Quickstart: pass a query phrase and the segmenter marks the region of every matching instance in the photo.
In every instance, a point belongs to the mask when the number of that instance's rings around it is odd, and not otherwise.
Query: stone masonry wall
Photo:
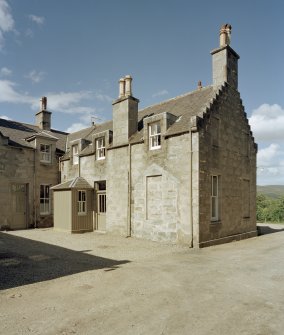
[[[189,197],[190,177],[190,153],[189,134],[182,135],[162,140],[161,148],[156,150],[149,150],[147,142],[131,146],[131,181],[132,185],[131,206],[131,226],[133,236],[159,241],[175,242],[186,244],[190,244],[191,238],[191,229],[189,220],[190,214]]]
[[[27,224],[33,223],[33,169],[34,155],[33,150],[25,149],[12,148],[6,145],[0,145],[0,160],[1,164],[0,171],[0,206],[1,210],[0,227],[4,227],[13,228],[13,214],[14,210],[12,202],[12,184],[15,183],[28,185],[28,192],[27,207],[28,211]]]
[[[256,206],[256,150],[245,113],[238,92],[231,88],[227,85],[218,99],[213,105],[213,112],[208,113],[204,118],[203,126],[200,132],[199,142],[200,162],[199,189],[200,195],[199,199],[200,213],[199,219],[200,239],[200,245],[204,246],[221,242],[231,239],[235,239],[252,236],[256,235],[256,218],[255,214]],[[217,221],[211,221],[211,176],[216,174],[219,178],[219,217]]]

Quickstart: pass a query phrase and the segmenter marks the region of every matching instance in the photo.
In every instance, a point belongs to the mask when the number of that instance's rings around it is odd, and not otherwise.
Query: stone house
[[[0,229],[22,229],[30,227],[49,226],[53,225],[53,207],[50,186],[60,183],[59,164],[59,157],[63,155],[65,151],[67,133],[51,129],[51,112],[46,111],[47,101],[44,96],[41,101],[41,109],[36,115],[36,125],[22,123],[4,119],[0,119],[0,206],[1,212],[0,225]]]
[[[211,52],[213,64],[213,84],[203,88],[199,82],[197,90],[174,98],[138,111],[139,100],[132,95],[132,78],[127,76],[119,80],[119,98],[113,102],[113,120],[68,135],[65,155],[60,159],[62,184],[53,187],[54,193],[54,225],[56,229],[78,232],[96,230],[154,240],[185,244],[191,247],[201,247],[256,236],[256,157],[257,149],[238,90],[238,54],[230,47],[231,25],[223,25],[220,31],[220,46]],[[64,222],[63,218],[68,214],[68,227]]]

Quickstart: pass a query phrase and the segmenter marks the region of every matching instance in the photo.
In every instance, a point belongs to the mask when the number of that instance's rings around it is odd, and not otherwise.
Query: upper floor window
[[[219,176],[214,175],[212,176],[211,177],[211,221],[218,221],[219,219]]]
[[[79,190],[78,193],[78,214],[86,214],[87,210],[86,205],[86,191],[82,190]]]
[[[154,122],[149,125],[149,148],[150,150],[157,149],[161,147],[161,131],[160,122]]]
[[[98,160],[105,159],[105,138],[103,137],[96,139],[96,159]]]
[[[77,165],[79,162],[79,149],[78,144],[74,145],[72,147],[73,165]]]
[[[40,144],[40,160],[41,162],[50,163],[51,161],[51,145],[44,144]]]
[[[50,213],[50,186],[48,185],[40,185],[40,213],[41,215],[45,215]]]

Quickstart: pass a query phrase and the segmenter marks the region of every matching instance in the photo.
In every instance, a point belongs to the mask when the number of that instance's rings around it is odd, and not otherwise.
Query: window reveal
[[[150,150],[152,150],[157,149],[161,147],[161,130],[160,123],[158,122],[156,122],[149,125],[149,146]]]
[[[41,144],[40,145],[40,160],[41,162],[50,163],[51,161],[51,145]]]
[[[105,138],[103,137],[96,139],[96,159],[99,160],[105,159]]]

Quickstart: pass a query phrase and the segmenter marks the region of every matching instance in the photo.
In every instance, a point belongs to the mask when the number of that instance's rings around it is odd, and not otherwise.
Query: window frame
[[[210,206],[210,212],[211,222],[215,222],[220,220],[219,209],[219,190],[220,176],[216,175],[211,175],[211,183],[210,187],[211,187]],[[213,209],[215,214],[214,216],[213,214]],[[214,180],[216,180],[216,183],[214,183]]]
[[[79,163],[79,146],[78,144],[74,144],[73,146],[72,144],[72,164],[74,165],[78,165]],[[76,153],[74,149],[76,148],[76,150],[77,148]]]
[[[154,121],[156,122],[151,122],[148,127],[148,131],[149,133],[148,137],[149,141],[149,150],[156,150],[161,148],[161,125],[160,121]],[[152,134],[152,130],[154,130],[153,132]]]
[[[101,137],[100,137],[95,140],[96,156],[96,160],[104,160],[106,157],[105,152],[106,154],[106,144],[105,137],[103,136]]]
[[[40,197],[39,195],[40,203],[40,215],[49,215],[51,212],[51,206],[50,189],[50,185],[48,184],[40,184]],[[43,209],[45,210],[42,210],[42,200],[43,202]],[[42,194],[42,187],[43,189],[43,197]],[[45,191],[48,190],[48,192]]]
[[[78,193],[77,202],[77,214],[80,215],[86,215],[87,213],[87,191],[85,190],[78,190],[77,195]],[[84,197],[81,196],[84,195]]]
[[[40,143],[40,162],[45,163],[51,163],[51,148],[52,148],[51,144],[48,144]],[[45,147],[44,148],[44,149],[41,148]]]

